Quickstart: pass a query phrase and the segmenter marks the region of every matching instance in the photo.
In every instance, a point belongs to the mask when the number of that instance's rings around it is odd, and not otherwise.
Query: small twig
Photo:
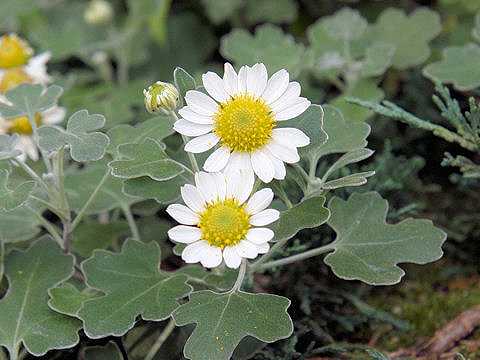
[[[140,240],[140,235],[135,220],[133,216],[130,208],[128,205],[124,205],[123,207],[122,205],[122,209],[126,218],[132,234],[132,237],[137,240]]]
[[[155,356],[163,344],[171,334],[174,330],[176,326],[174,320],[170,319],[168,323],[161,333],[160,335],[155,342],[148,353],[145,358],[145,360],[152,360]]]

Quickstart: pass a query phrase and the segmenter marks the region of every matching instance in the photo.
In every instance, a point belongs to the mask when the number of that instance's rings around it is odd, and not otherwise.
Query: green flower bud
[[[179,97],[178,91],[174,85],[165,82],[157,81],[146,89],[145,88],[143,92],[145,99],[145,104],[147,111],[151,113],[162,112],[166,114],[176,109]]]
[[[91,0],[88,5],[84,13],[84,18],[85,22],[91,25],[101,25],[108,24],[112,20],[113,16],[113,10],[112,6],[108,1],[104,0]]]

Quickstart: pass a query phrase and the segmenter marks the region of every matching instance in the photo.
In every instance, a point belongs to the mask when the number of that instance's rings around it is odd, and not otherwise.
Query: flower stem
[[[130,208],[128,205],[124,205],[123,207],[122,205],[122,209],[126,218],[132,234],[132,237],[136,240],[140,240],[140,235],[135,220],[133,216]]]
[[[170,319],[168,323],[159,336],[153,345],[148,353],[145,358],[145,360],[152,360],[155,356],[163,344],[167,339],[176,327],[175,323],[173,319]]]
[[[186,152],[192,167],[193,172],[199,172],[200,170],[194,154],[190,152]],[[174,111],[171,111],[170,114],[174,121],[173,122],[173,123],[177,121],[179,119],[177,115]],[[188,138],[184,135],[182,133],[182,139],[185,145],[188,141]]]
[[[88,199],[78,213],[73,222],[71,226],[71,231],[73,231],[78,225],[95,198],[102,187],[109,177],[110,173],[109,169],[107,169],[107,170],[102,178]]]
[[[59,233],[54,226],[48,221],[36,210],[30,207],[27,207],[37,218],[41,224],[47,231],[55,240],[59,245],[63,248],[64,243],[62,238]]]
[[[238,274],[236,281],[233,286],[229,292],[232,292],[239,291],[243,282],[245,275],[246,271],[247,261],[246,259],[242,259]]]
[[[262,271],[274,267],[286,265],[295,262],[304,260],[333,250],[333,248],[328,245],[324,246],[313,249],[294,255],[285,258],[264,263],[265,264],[260,264],[252,268],[253,271]]]
[[[44,189],[47,193],[49,192],[49,188],[48,186],[40,176],[31,168],[25,163],[22,161],[17,160],[12,158],[12,162],[17,165],[21,167],[31,178],[39,183]]]

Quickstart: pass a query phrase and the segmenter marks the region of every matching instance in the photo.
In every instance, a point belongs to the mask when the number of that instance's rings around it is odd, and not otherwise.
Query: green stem
[[[59,245],[63,248],[64,243],[62,238],[57,230],[53,225],[34,209],[30,207],[27,207],[37,218],[41,224],[47,231],[55,240]]]
[[[199,172],[200,170],[194,154],[190,152],[186,152],[192,167],[193,172]],[[179,119],[177,115],[174,111],[170,111],[172,112],[170,113],[173,118],[173,123],[177,121]],[[187,137],[186,136],[182,134],[182,139],[185,145],[189,141]]]
[[[73,231],[78,225],[95,198],[102,187],[109,177],[110,173],[109,169],[107,169],[107,170],[102,178],[88,199],[78,213],[73,222],[71,226],[71,231]]]
[[[31,168],[25,163],[21,161],[15,159],[11,159],[12,162],[22,168],[31,178],[39,183],[44,189],[47,193],[49,192],[49,188],[48,186],[40,176]]]
[[[176,327],[175,323],[173,319],[170,319],[168,323],[161,333],[160,335],[155,342],[148,353],[145,358],[145,360],[152,360],[155,356],[163,344],[167,339]]]
[[[281,259],[268,262],[256,266],[251,270],[256,271],[261,271],[265,270],[269,268],[281,266],[300,261],[301,261],[330,251],[334,249],[328,245],[313,249],[294,255]]]
[[[137,240],[140,240],[140,235],[134,218],[131,211],[130,207],[127,205],[123,206],[122,205],[122,209],[126,218],[132,234],[132,237]]]
[[[236,281],[233,286],[229,292],[233,292],[238,291],[240,290],[245,276],[246,271],[247,261],[246,259],[242,259],[242,260],[237,277]]]
[[[280,183],[276,183],[278,184],[273,185],[277,191],[276,192],[277,196],[282,200],[289,209],[293,207],[293,205],[287,194],[284,189]]]
[[[268,253],[265,254],[256,261],[254,262],[250,268],[250,272],[255,272],[258,268],[273,256],[287,243],[289,239],[282,239],[274,244]]]

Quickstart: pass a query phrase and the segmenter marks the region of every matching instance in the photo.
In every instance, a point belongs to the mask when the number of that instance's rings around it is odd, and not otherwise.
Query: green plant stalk
[[[48,186],[42,178],[32,169],[25,163],[21,161],[15,159],[11,159],[11,162],[16,165],[22,168],[31,178],[39,183],[44,189],[47,193],[49,192],[49,188]]]
[[[101,188],[109,177],[110,176],[110,172],[108,168],[107,169],[107,170],[102,178],[88,199],[80,210],[77,214],[71,226],[71,231],[73,231],[79,224],[88,209],[97,195]]]
[[[136,240],[140,240],[140,236],[137,225],[131,211],[130,207],[128,205],[124,205],[123,204],[122,209],[126,218],[132,234],[132,237]]]
[[[200,170],[194,154],[189,152],[186,152],[192,167],[193,172],[199,172]],[[174,121],[173,120],[172,124],[178,120],[180,120],[175,112],[176,111],[171,111],[170,114]],[[187,137],[186,136],[182,134],[182,139],[185,145],[189,141]]]
[[[59,246],[63,248],[64,244],[63,238],[60,235],[56,228],[48,221],[36,210],[32,208],[27,206],[27,207],[37,218],[42,225],[47,231],[54,239],[59,245]]]
[[[176,325],[173,319],[170,319],[168,323],[161,333],[160,335],[155,342],[148,353],[145,358],[145,360],[152,360],[155,356],[163,344],[175,329]]]
[[[296,262],[300,261],[316,256],[323,254],[330,251],[334,249],[328,245],[327,245],[313,249],[294,255],[281,259],[268,262],[256,266],[251,270],[256,271],[263,271],[270,268],[275,267],[287,265]]]
[[[254,272],[263,264],[278,252],[290,239],[282,239],[274,244],[270,250],[270,251],[265,254],[256,261],[250,266],[250,272]]]
[[[289,209],[293,207],[293,205],[287,194],[284,189],[281,183],[276,183],[271,186],[275,188],[277,196],[280,198]]]
[[[55,154],[54,159],[54,172],[58,189],[60,207],[61,207],[62,216],[61,218],[63,226],[63,248],[66,253],[70,253],[71,247],[71,212],[70,208],[66,194],[64,184],[64,149],[62,148]]]
[[[240,267],[238,273],[236,281],[229,292],[233,292],[238,291],[240,290],[246,273],[247,261],[246,259],[242,259]]]

